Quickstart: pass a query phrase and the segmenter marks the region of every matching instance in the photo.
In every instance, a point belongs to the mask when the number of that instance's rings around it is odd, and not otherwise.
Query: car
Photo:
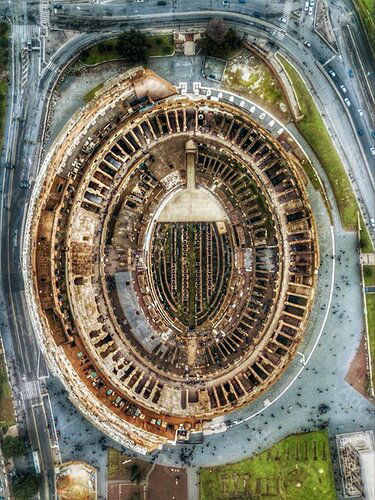
[[[344,99],[344,100],[347,106],[350,107],[351,105],[351,103],[349,99],[347,98]]]
[[[357,130],[358,135],[361,136],[362,136],[364,132],[363,133],[363,129],[359,128]]]
[[[281,17],[280,16],[279,21],[286,24],[287,22],[286,18],[285,17]]]
[[[362,109],[358,109],[358,114],[362,117],[363,116],[363,112]]]
[[[347,91],[344,85],[341,84],[340,87],[341,91],[344,93],[348,92]]]
[[[311,17],[313,14],[313,8],[311,7],[309,7],[309,12],[308,12]]]
[[[159,0],[157,3],[158,6],[163,6],[167,5],[167,2],[163,0]]]
[[[305,4],[304,10],[307,11],[308,11],[309,7],[309,1],[306,1]]]
[[[314,0],[310,0],[310,6],[313,7],[314,7],[315,3],[315,1]]]
[[[375,155],[375,147],[371,147],[370,150],[371,153],[374,157]]]
[[[372,138],[374,138],[375,140],[375,130],[372,130],[371,133]]]
[[[228,6],[229,4],[229,0],[223,0],[223,4],[224,6]]]
[[[372,227],[375,227],[375,219],[374,218],[370,218],[370,222]]]
[[[353,70],[351,69],[349,69],[348,73],[351,78],[355,77],[354,76]]]
[[[254,12],[253,16],[257,18],[260,18],[261,16],[262,15],[258,12]]]
[[[21,188],[25,188],[29,189],[30,187],[30,185],[28,181],[26,180],[24,180],[20,182],[20,186]]]
[[[305,39],[304,44],[305,46],[310,47],[311,47],[311,43],[306,40]]]
[[[336,75],[336,74],[332,69],[330,71],[329,69],[329,73],[334,79]]]

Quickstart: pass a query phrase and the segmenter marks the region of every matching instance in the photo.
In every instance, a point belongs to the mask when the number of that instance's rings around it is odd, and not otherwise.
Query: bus
[[[40,474],[41,472],[40,465],[39,456],[37,451],[33,451],[33,457],[34,467],[37,474]]]

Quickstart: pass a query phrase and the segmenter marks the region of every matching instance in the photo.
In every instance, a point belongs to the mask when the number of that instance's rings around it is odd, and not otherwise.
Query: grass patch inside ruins
[[[239,54],[228,63],[223,78],[223,85],[245,96],[279,116],[286,121],[290,120],[291,116],[287,102],[279,82],[269,67],[254,53],[248,50],[242,50]]]
[[[348,177],[344,167],[333,143],[322,118],[309,92],[300,76],[293,66],[284,58],[278,54],[278,60],[283,66],[295,90],[304,118],[295,125],[307,141],[316,154],[325,170],[331,184],[335,197],[343,226],[347,230],[355,230],[357,226],[357,219],[358,205]]]
[[[272,447],[253,457],[236,463],[223,466],[204,468],[200,470],[200,500],[220,500],[236,498],[281,498],[285,500],[319,500],[323,498],[327,500],[332,500],[336,499],[332,465],[327,431],[323,430],[308,433],[291,435],[281,441]]]
[[[100,83],[84,95],[83,99],[86,104],[92,100],[95,96],[96,92],[102,88],[103,87],[103,83]]]

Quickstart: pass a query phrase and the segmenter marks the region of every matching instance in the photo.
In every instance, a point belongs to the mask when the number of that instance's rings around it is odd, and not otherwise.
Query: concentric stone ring
[[[72,119],[48,155],[36,187],[28,221],[30,237],[27,272],[31,282],[29,304],[34,319],[39,325],[39,340],[54,372],[60,377],[74,402],[97,426],[127,446],[144,451],[187,437],[189,432],[202,430],[215,416],[225,414],[261,395],[281,374],[293,356],[302,337],[313,300],[318,255],[315,225],[305,190],[299,149],[283,133],[276,139],[244,111],[229,102],[178,94],[175,88],[151,72],[138,67],[107,83],[94,100]]]

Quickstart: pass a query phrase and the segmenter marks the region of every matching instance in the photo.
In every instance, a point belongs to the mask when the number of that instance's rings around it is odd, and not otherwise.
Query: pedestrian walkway
[[[361,264],[364,265],[375,265],[375,254],[374,252],[372,253],[361,253],[360,260]]]

